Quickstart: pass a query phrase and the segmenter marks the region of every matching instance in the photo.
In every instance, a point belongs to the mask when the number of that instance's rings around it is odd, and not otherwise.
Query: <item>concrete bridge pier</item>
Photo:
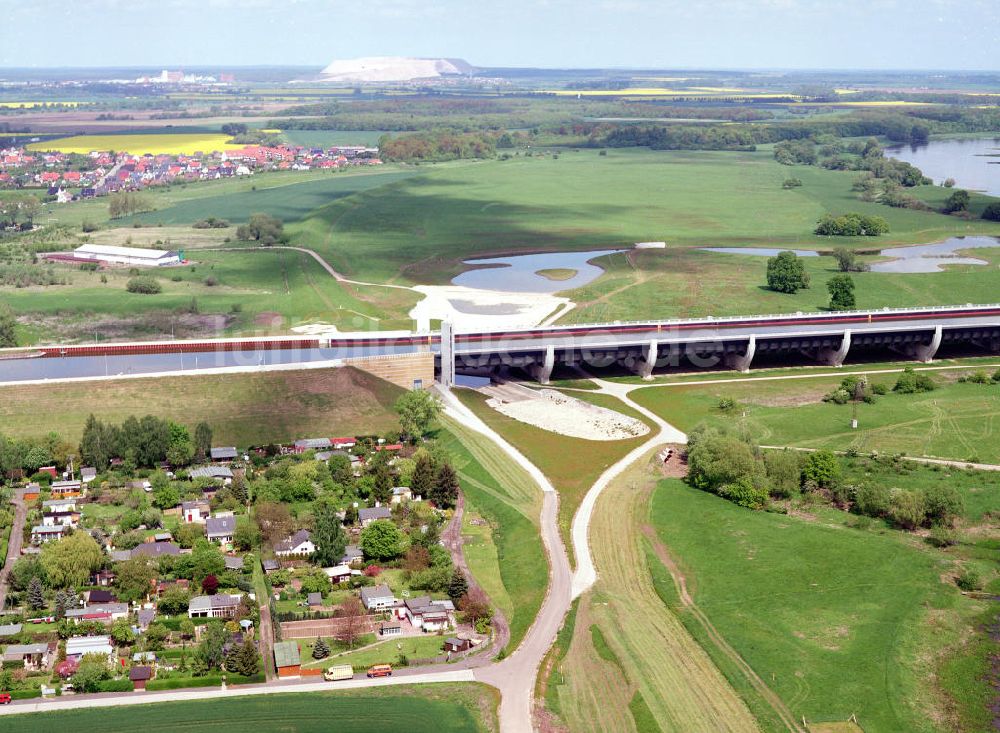
[[[830,366],[835,367],[842,367],[851,346],[851,334],[850,330],[845,330],[839,347],[835,350],[831,348],[820,349],[818,355],[818,359]]]
[[[728,366],[743,373],[749,372],[751,363],[755,355],[756,347],[756,339],[755,335],[750,335],[746,350],[743,355],[735,354],[728,354],[726,360]]]
[[[630,365],[630,369],[643,379],[648,380],[652,379],[652,372],[656,364],[658,356],[658,346],[656,340],[651,340],[643,349],[643,353],[642,357],[634,359]]]
[[[533,377],[542,385],[546,385],[550,383],[551,375],[555,365],[555,347],[550,345],[546,347],[543,359],[540,363],[536,362],[529,367],[529,371]]]
[[[942,326],[938,325],[935,329],[931,339],[928,344],[915,343],[907,344],[901,348],[895,349],[906,356],[917,360],[924,363],[928,363],[932,361],[941,344],[943,332]]]

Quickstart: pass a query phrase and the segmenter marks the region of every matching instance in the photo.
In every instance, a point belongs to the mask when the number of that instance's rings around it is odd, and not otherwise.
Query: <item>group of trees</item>
[[[378,145],[381,158],[387,161],[421,162],[440,161],[475,158],[492,158],[496,153],[498,134],[491,132],[459,132],[448,129],[430,131],[396,136],[385,135],[380,138]]]
[[[131,416],[120,425],[105,423],[91,414],[86,422],[79,447],[80,455],[84,462],[102,470],[110,464],[111,459],[120,458],[124,461],[126,468],[152,467],[165,460],[174,466],[187,466],[197,454],[203,457],[211,447],[211,428],[203,422],[196,427],[194,440],[185,426],[150,415],[139,418]]]
[[[253,213],[249,218],[248,223],[239,225],[236,230],[236,238],[242,241],[255,241],[264,246],[287,243],[288,238],[284,231],[282,219],[263,213]]]
[[[68,455],[74,451],[73,447],[61,439],[57,433],[51,432],[44,436],[37,438],[11,438],[0,433],[0,477],[31,476],[40,468],[54,463],[64,465]]]
[[[33,226],[33,221],[41,209],[41,203],[37,196],[30,194],[17,194],[0,197],[0,231],[7,229],[31,230]]]
[[[149,198],[142,194],[130,191],[122,191],[110,194],[108,205],[110,219],[117,219],[134,214],[152,210],[152,204]]]
[[[837,507],[868,516],[887,520],[901,528],[911,530],[918,527],[951,526],[964,509],[962,497],[952,485],[941,483],[920,491],[891,488],[878,481],[849,482],[845,479],[841,460],[829,451],[818,451],[804,455],[794,451],[763,451],[748,438],[725,429],[700,425],[690,433],[688,447],[689,483],[694,487],[714,493],[746,508],[761,509],[767,506],[771,497],[787,499],[805,492],[824,497]]]
[[[770,289],[779,292],[792,294],[799,290],[808,288],[810,284],[810,276],[806,270],[803,259],[791,251],[784,251],[769,259],[767,265],[767,284]],[[827,283],[827,289],[831,297],[830,306],[831,310],[848,310],[856,306],[853,281],[848,274],[839,274],[832,277]],[[838,256],[842,270],[846,267],[860,268],[861,266],[854,263],[854,253],[850,253],[846,256]],[[845,254],[847,250],[838,250],[837,255]]]
[[[875,237],[889,232],[889,224],[883,217],[853,212],[838,216],[830,214],[823,215],[817,223],[814,233],[821,236],[864,236]]]

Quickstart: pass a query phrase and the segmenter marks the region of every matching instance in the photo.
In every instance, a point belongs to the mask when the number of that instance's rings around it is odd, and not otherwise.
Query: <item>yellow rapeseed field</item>
[[[26,102],[17,101],[13,102],[9,101],[0,101],[0,107],[7,108],[15,108],[26,109],[47,106],[75,107],[79,105],[79,102],[71,101],[24,101]]]
[[[86,135],[82,135],[56,139],[32,144],[27,147],[31,150],[86,154],[92,151],[108,151],[125,152],[136,155],[153,154],[188,154],[241,149],[244,145],[229,143],[230,136],[219,133],[170,133],[162,134]]]

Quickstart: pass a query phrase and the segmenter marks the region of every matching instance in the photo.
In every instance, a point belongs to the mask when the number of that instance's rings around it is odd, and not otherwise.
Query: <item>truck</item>
[[[323,676],[325,681],[339,681],[348,680],[353,678],[353,669],[351,665],[339,665],[335,666],[331,666],[325,671]]]

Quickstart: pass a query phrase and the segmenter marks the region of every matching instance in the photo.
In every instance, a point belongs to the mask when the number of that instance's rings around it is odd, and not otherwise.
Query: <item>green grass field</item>
[[[502,586],[503,592],[491,597],[507,616],[511,635],[508,654],[516,648],[533,622],[544,599],[548,582],[548,564],[538,529],[541,500],[540,491],[526,473],[503,454],[486,438],[463,428],[452,420],[444,419],[445,432],[439,437],[450,454],[460,477],[468,511],[480,515],[488,521],[497,560],[493,563],[490,552],[472,551],[468,558],[470,568],[488,594]]]
[[[854,712],[865,731],[926,731],[950,729],[945,705],[934,689],[935,670],[948,646],[961,638],[961,615],[972,605],[940,577],[952,563],[945,554],[910,542],[898,533],[879,534],[774,514],[747,511],[716,497],[670,480],[661,482],[653,498],[650,522],[685,576],[695,603],[722,635],[796,714],[810,721],[844,721]],[[657,586],[669,606],[677,594],[668,578]]]
[[[352,285],[335,281],[308,253],[262,247],[249,251],[186,251],[193,265],[154,272],[163,292],[152,296],[127,292],[126,285],[132,276],[124,268],[96,274],[60,265],[71,281],[68,285],[5,289],[4,298],[26,322],[24,342],[94,340],[96,334],[102,338],[145,338],[163,335],[216,336],[242,334],[287,333],[291,327],[305,323],[325,323],[344,331],[411,328],[413,323],[404,315],[420,297],[405,290]],[[197,304],[197,312],[206,316],[204,321],[190,315],[192,303]]]
[[[316,177],[317,172],[311,171],[313,180],[262,189],[244,185],[242,191],[212,193],[208,191],[197,197],[183,199],[169,206],[157,206],[157,210],[123,219],[121,223],[127,225],[134,221],[146,223],[162,223],[167,225],[188,224],[212,216],[238,222],[246,221],[252,213],[264,212],[288,222],[295,222],[305,218],[316,209],[356,193],[402,180],[413,174],[390,168],[383,170],[378,168],[339,173],[321,172],[323,177]]]
[[[668,251],[648,251],[639,258],[639,273],[675,269],[674,250],[692,246],[768,244],[773,247],[812,244],[868,247],[931,241],[962,232],[1000,232],[1000,226],[861,202],[850,189],[854,174],[811,167],[788,168],[775,162],[770,153],[657,151],[616,149],[601,157],[593,150],[561,152],[557,159],[543,156],[430,168],[426,174],[320,208],[297,229],[297,242],[312,242],[338,266],[362,278],[389,279],[401,272],[411,280],[438,282],[457,271],[457,260],[468,256],[521,251],[609,248],[651,240],[668,241]],[[889,219],[892,233],[877,240],[835,242],[811,234],[816,221],[826,211],[876,213]],[[792,173],[804,180],[801,189],[782,190],[781,182]],[[926,188],[920,195],[943,200],[943,189]],[[376,255],[366,259],[350,258],[358,250]]]
[[[151,414],[192,426],[203,420],[211,424],[216,443],[243,446],[280,442],[309,435],[378,434],[396,428],[397,420],[391,406],[402,390],[387,382],[350,367],[340,369],[266,372],[255,374],[235,374],[5,387],[0,389],[0,424],[6,436],[41,436],[52,430],[74,445],[79,439],[89,413],[105,420],[119,422],[128,416]],[[39,423],[39,415],[45,415],[44,425]]]
[[[10,733],[59,733],[70,727],[80,733],[133,730],[139,720],[143,730],[152,733],[171,733],[175,731],[237,733],[250,729],[266,733],[326,733],[333,728],[346,733],[369,733],[375,730],[405,729],[414,733],[480,733],[496,730],[495,697],[487,688],[476,685],[423,685],[412,687],[359,692],[350,691],[241,697],[220,700],[147,704],[137,707],[115,707],[28,714],[4,717],[4,730]]]
[[[887,394],[871,405],[863,403],[858,406],[859,429],[851,429],[852,406],[821,402],[821,397],[839,385],[840,376],[756,382],[734,381],[723,384],[659,387],[636,390],[632,395],[636,401],[685,431],[704,421],[733,424],[747,430],[762,444],[882,452],[992,463],[1000,463],[1000,443],[994,437],[994,424],[1000,412],[1000,387],[953,382],[957,374],[949,372],[931,373],[941,386],[933,392],[914,395]],[[730,413],[721,412],[716,405],[722,396],[735,398],[741,405]],[[896,374],[872,375],[871,380],[893,386]]]

